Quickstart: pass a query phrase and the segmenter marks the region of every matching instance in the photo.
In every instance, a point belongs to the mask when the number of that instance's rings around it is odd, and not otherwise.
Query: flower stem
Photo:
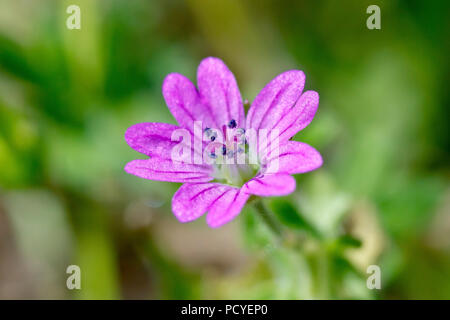
[[[270,230],[280,238],[284,237],[283,236],[283,232],[280,224],[274,219],[273,214],[264,204],[262,200],[258,200],[254,202],[254,207],[258,213],[261,218],[265,223]]]

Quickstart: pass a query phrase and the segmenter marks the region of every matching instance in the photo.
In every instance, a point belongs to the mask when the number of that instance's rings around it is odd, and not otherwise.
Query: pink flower
[[[146,179],[184,183],[174,195],[172,201],[172,211],[180,222],[190,222],[207,213],[206,220],[210,227],[218,227],[230,221],[238,215],[250,196],[279,196],[286,195],[294,191],[296,186],[295,180],[291,175],[315,170],[322,165],[322,159],[318,151],[304,143],[289,140],[298,132],[307,126],[312,120],[318,107],[319,95],[314,91],[302,92],[305,81],[304,72],[297,70],[292,70],[282,73],[265,86],[252,103],[246,117],[243,102],[234,76],[224,63],[218,58],[209,57],[203,60],[198,67],[197,76],[198,90],[186,76],[175,73],[169,74],[164,81],[162,90],[166,103],[180,126],[162,123],[140,123],[129,128],[124,136],[131,148],[150,157],[149,159],[131,161],[125,167],[126,172]],[[210,159],[201,163],[177,161],[173,160],[172,151],[180,142],[171,138],[175,130],[183,128],[193,133],[195,121],[201,121],[204,134],[207,138],[223,147],[206,152]],[[257,147],[258,162],[254,164],[218,164],[217,159],[233,158],[243,150],[238,146],[251,147],[244,134],[251,129],[258,130],[265,129],[278,133],[277,138],[279,147],[274,157],[267,148]],[[238,130],[244,137],[234,141],[234,148],[229,142],[218,139],[222,129],[226,135],[227,130]],[[190,148],[195,142],[195,136],[185,143]],[[201,145],[201,153],[205,152],[207,145],[204,141]],[[276,160],[278,165],[271,166]],[[269,170],[273,166],[278,170]]]

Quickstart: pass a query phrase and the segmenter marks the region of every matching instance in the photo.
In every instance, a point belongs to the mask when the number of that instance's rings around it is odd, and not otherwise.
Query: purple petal
[[[210,175],[212,168],[206,165],[201,165],[187,164],[166,159],[154,158],[141,160],[134,160],[128,163],[125,167],[126,172],[145,179],[165,181],[176,182],[205,182],[210,181],[213,179]]]
[[[128,128],[125,134],[125,140],[132,149],[151,157],[158,157],[164,159],[171,159],[171,153],[174,147],[183,142],[176,141],[172,141],[172,132],[181,128],[173,124],[159,123],[139,123]],[[185,144],[186,148],[190,148],[193,154],[193,142],[191,138],[190,145]]]
[[[244,192],[239,189],[230,187],[229,189],[214,201],[210,208],[206,218],[207,223],[210,227],[215,228],[219,227],[229,222],[237,216],[241,211],[246,202],[250,195]]]
[[[213,120],[211,112],[201,101],[199,94],[195,87],[189,79],[182,75],[177,73],[172,73],[167,75],[162,86],[162,90],[167,106],[179,124],[181,126],[193,132],[193,125],[194,121],[203,121],[205,126],[215,127],[216,125]]]
[[[296,187],[296,183],[294,178],[288,174],[282,173],[275,174],[266,174],[262,176],[256,177],[247,182],[242,188],[247,193],[259,196],[280,196],[289,194],[293,192]]]
[[[265,161],[267,168],[263,171],[266,173],[278,173],[276,172],[292,174],[303,173],[317,169],[322,165],[323,161],[319,152],[312,147],[305,143],[294,141],[288,141],[280,146],[278,155],[273,153],[268,155],[267,160]]]
[[[229,190],[234,189],[228,186],[215,183],[187,183],[182,185],[174,195],[172,199],[172,210],[174,214],[180,222],[188,222],[196,219],[203,215],[216,200]]]
[[[217,129],[221,129],[222,125],[227,125],[231,119],[236,120],[238,127],[244,127],[245,123],[245,115],[241,95],[233,73],[227,67],[221,59],[210,57],[203,59],[198,68],[197,75],[197,82],[200,94],[205,104],[208,105],[218,126]]]
[[[253,102],[248,113],[246,128],[252,128],[256,130],[264,128],[272,128],[279,120],[288,109],[293,107],[301,95],[305,81],[305,76],[303,72],[298,70],[290,70],[279,75],[266,85],[258,95]]]
[[[313,119],[318,107],[319,101],[319,96],[317,92],[313,91],[307,91],[301,95],[301,96],[293,108],[288,109],[269,131],[273,130],[278,133],[278,143],[281,145],[307,126]],[[260,153],[264,153],[268,150],[276,146],[271,146],[273,141],[270,135],[268,135],[268,142],[264,145],[265,149],[259,149],[259,145],[258,148]]]
[[[317,92],[313,91],[307,91],[302,94],[300,98],[292,109],[291,108],[287,114],[274,126],[274,129],[278,130],[280,134],[280,143],[288,140],[292,137],[298,132],[305,128],[312,120],[318,108],[319,102],[319,96]]]

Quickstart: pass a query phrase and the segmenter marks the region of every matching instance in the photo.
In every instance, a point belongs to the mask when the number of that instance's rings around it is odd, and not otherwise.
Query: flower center
[[[260,167],[258,163],[254,164],[250,164],[249,153],[250,147],[245,133],[245,129],[239,128],[236,120],[232,119],[222,129],[224,137],[222,143],[218,141],[218,133],[214,129],[206,128],[205,135],[211,142],[207,147],[206,152],[214,168],[213,176],[217,182],[234,186],[240,187],[256,175]]]

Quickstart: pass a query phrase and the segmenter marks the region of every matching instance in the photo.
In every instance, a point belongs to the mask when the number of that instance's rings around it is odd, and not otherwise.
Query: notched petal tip
[[[297,69],[290,69],[292,70],[288,70],[282,73],[278,76],[276,78],[280,77],[285,79],[285,81],[299,81],[304,83],[306,81],[306,77],[305,73],[301,70]]]
[[[127,128],[124,134],[124,135],[125,140],[129,146],[134,149],[134,143],[137,138],[139,138],[140,134],[145,128],[147,126],[151,125],[151,123],[137,123]]]
[[[132,175],[136,175],[135,174],[133,170],[134,166],[134,162],[136,160],[131,161],[125,164],[124,169],[125,172]]]
[[[168,86],[172,85],[175,82],[177,82],[181,80],[189,80],[187,77],[179,73],[175,72],[167,74],[163,81],[163,86],[162,84],[163,89]]]
[[[244,186],[246,193],[261,196],[267,197],[272,196],[284,196],[289,194],[296,190],[296,182],[294,178],[289,174],[283,173],[274,173],[272,174],[267,174],[263,176],[254,178],[247,182]]]
[[[212,65],[221,64],[226,66],[223,60],[219,58],[211,56],[210,56],[201,60],[201,61],[198,68],[200,69],[201,66],[208,66]]]
[[[319,103],[319,95],[316,91],[310,90],[303,93],[299,99],[295,107],[299,109],[300,115],[298,119],[296,124],[297,128],[297,132],[303,129],[310,124],[314,117],[318,109]]]
[[[191,81],[185,76],[179,73],[169,73],[163,81],[162,88],[162,92],[165,99],[169,107],[174,103],[173,100],[174,98],[178,98],[185,93],[191,94],[191,90],[195,88]]]
[[[302,98],[304,99],[304,103],[308,103],[309,105],[318,107],[319,103],[319,97],[320,99],[318,92],[317,92],[313,90],[308,90],[303,93],[301,97]]]
[[[314,167],[311,171],[315,170],[321,167],[322,167],[323,163],[324,163],[322,155],[318,151],[314,149],[316,151],[315,160],[315,169]]]
[[[224,61],[219,58],[215,57],[207,57],[202,60],[198,66],[197,71],[197,78],[198,84],[204,79],[218,74],[222,76],[227,75],[233,75],[231,71],[225,63]]]
[[[306,79],[306,77],[305,73],[301,70],[296,69],[292,69],[281,73],[271,80],[266,86],[270,85],[272,86],[283,85],[288,83],[295,84],[300,88],[301,88],[300,91],[303,90]]]
[[[206,222],[209,227],[213,229],[217,229],[221,227],[229,222],[231,221],[229,221],[221,222],[213,220],[212,221],[207,218],[206,217]]]

